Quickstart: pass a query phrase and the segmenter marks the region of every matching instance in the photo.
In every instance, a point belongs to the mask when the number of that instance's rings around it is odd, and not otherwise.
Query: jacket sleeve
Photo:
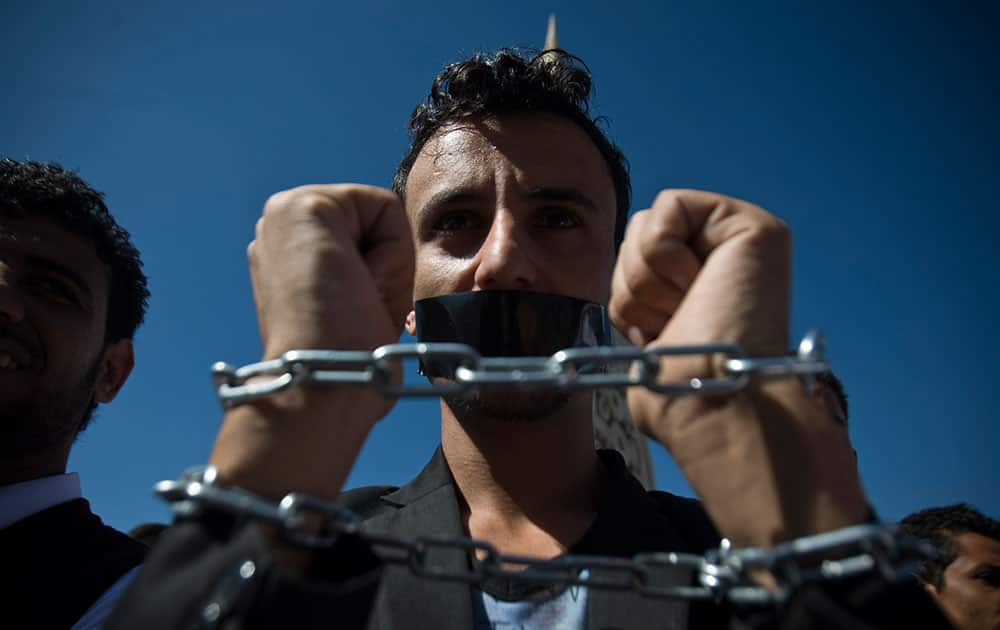
[[[305,575],[289,576],[274,561],[271,543],[259,525],[253,522],[222,526],[208,521],[180,520],[162,535],[136,578],[105,625],[109,630],[138,628],[153,629],[209,628],[223,627],[256,628],[292,627],[299,628],[364,628],[373,604],[381,575],[381,564],[366,543],[353,536],[342,536],[333,546],[314,553],[310,568]]]
[[[745,609],[737,612],[730,626],[732,630],[754,629],[809,630],[925,629],[929,630],[953,628],[940,609],[914,580],[889,584],[876,575],[842,581],[804,586],[785,606],[760,609]]]

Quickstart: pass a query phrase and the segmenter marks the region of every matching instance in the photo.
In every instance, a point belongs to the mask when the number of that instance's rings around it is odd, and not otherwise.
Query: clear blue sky
[[[119,528],[168,517],[149,491],[153,483],[205,461],[220,419],[207,368],[218,359],[244,364],[260,357],[245,258],[255,219],[269,193],[304,183],[351,181],[386,185],[406,143],[405,119],[440,67],[468,53],[505,45],[540,45],[548,12],[557,12],[562,46],[584,58],[596,77],[596,110],[608,116],[610,133],[631,159],[636,209],[644,207],[664,187],[704,188],[752,200],[788,221],[795,235],[794,335],[816,325],[828,332],[832,360],[850,395],[851,429],[869,496],[883,516],[894,519],[920,507],[966,500],[1000,517],[996,385],[990,367],[1000,352],[996,241],[1000,233],[996,197],[1000,127],[997,115],[1000,10],[995,3],[738,2],[439,2],[70,2],[14,0],[0,7],[2,103],[0,154],[63,163],[100,189],[143,253],[152,289],[149,318],[137,337],[137,367],[119,399],[104,409],[70,459],[97,511]],[[351,484],[402,483],[419,470],[437,442],[436,402],[403,402],[377,427],[353,473]],[[690,492],[661,447],[653,446],[657,483],[674,492]]]

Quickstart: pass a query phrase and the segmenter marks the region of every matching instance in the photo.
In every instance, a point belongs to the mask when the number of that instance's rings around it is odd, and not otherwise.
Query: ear
[[[937,599],[939,593],[937,588],[933,583],[927,582],[924,578],[917,574],[916,578],[922,589],[934,598]]]
[[[407,333],[412,336],[416,336],[415,312],[414,310],[410,310],[407,315],[405,321],[405,328]]]
[[[134,366],[133,342],[129,339],[123,339],[107,345],[102,354],[99,373],[95,383],[94,398],[98,403],[107,403],[113,400],[126,381]]]

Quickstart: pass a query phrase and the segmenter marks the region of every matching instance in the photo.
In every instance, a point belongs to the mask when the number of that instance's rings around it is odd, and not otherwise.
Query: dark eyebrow
[[[590,211],[597,212],[597,206],[590,198],[575,188],[553,187],[539,187],[528,190],[523,196],[527,199],[538,201],[547,201],[571,203],[581,206]],[[423,205],[418,212],[418,216],[434,208],[447,205],[479,201],[483,195],[475,190],[461,189],[446,189],[433,194]]]
[[[970,573],[975,574],[987,573],[991,573],[995,572],[1000,573],[1000,565],[989,562],[985,562],[976,565]]]
[[[89,301],[93,296],[91,288],[84,278],[71,268],[63,264],[47,258],[36,256],[29,256],[28,261],[31,267],[52,273],[64,278],[76,287]]]
[[[525,197],[532,200],[564,202],[573,203],[582,206],[586,209],[595,212],[597,211],[597,206],[591,199],[575,188],[544,187],[531,189],[526,193]]]
[[[445,189],[434,194],[428,199],[418,211],[419,216],[431,209],[445,205],[470,202],[479,200],[482,196],[473,190],[465,189]]]

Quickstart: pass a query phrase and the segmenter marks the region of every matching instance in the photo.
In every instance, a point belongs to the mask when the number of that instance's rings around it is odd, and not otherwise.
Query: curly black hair
[[[617,212],[614,240],[617,248],[623,237],[631,201],[631,187],[626,157],[598,126],[604,122],[602,117],[592,118],[589,112],[589,100],[592,84],[591,75],[582,60],[561,50],[552,50],[529,57],[514,49],[501,49],[491,55],[480,53],[449,65],[435,78],[426,100],[415,107],[409,119],[410,147],[398,166],[393,179],[393,190],[403,198],[409,173],[424,144],[444,127],[457,121],[492,118],[513,113],[547,113],[565,117],[579,126],[593,142],[605,160],[615,189]]]
[[[924,509],[907,516],[900,522],[904,530],[911,535],[929,540],[937,549],[940,555],[935,559],[926,561],[921,565],[920,578],[938,588],[942,587],[944,570],[958,556],[958,548],[952,537],[965,533],[976,533],[1000,541],[1000,521],[987,516],[965,503],[958,503],[951,505]]]
[[[42,216],[94,245],[97,255],[109,268],[109,291],[104,344],[132,338],[145,316],[149,294],[139,252],[131,242],[129,233],[116,222],[109,212],[103,200],[103,194],[93,189],[77,175],[56,164],[6,159],[0,159],[0,209],[12,209],[33,216]],[[97,404],[92,401],[79,426],[77,434],[81,433],[91,422]]]
[[[99,257],[108,267],[110,272],[108,308],[105,336],[105,343],[132,338],[145,315],[149,293],[139,252],[131,242],[129,233],[116,222],[109,212],[103,200],[103,194],[93,189],[78,176],[56,164],[0,159],[0,207],[18,209],[26,213],[43,216],[93,244]]]

